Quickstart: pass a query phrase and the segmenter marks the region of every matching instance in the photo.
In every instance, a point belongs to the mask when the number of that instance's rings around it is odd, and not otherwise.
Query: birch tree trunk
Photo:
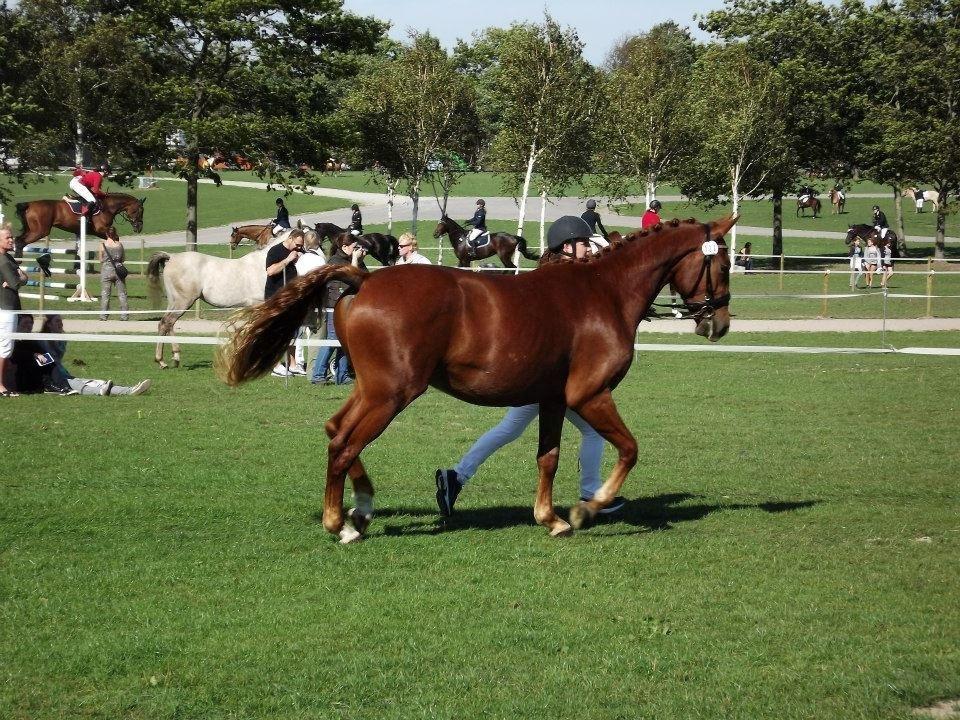
[[[536,153],[536,139],[531,145],[527,168],[520,200],[517,235],[522,236],[525,218],[525,211],[526,201],[530,186]]]
[[[77,118],[75,125],[75,146],[74,150],[75,154],[75,164],[78,166],[82,166],[84,161],[84,133],[81,121]]]
[[[392,234],[393,220],[393,212],[395,189],[395,181],[391,180],[387,180],[387,199],[388,211],[387,234]]]
[[[735,215],[739,212],[739,165],[731,173],[732,179],[731,186],[732,208]],[[731,239],[731,245],[729,251],[731,258],[736,258],[737,236],[737,224],[732,227],[730,235]]]
[[[541,207],[540,220],[539,237],[540,253],[543,254],[545,250],[545,214],[547,198],[547,192],[545,188],[541,192]]]

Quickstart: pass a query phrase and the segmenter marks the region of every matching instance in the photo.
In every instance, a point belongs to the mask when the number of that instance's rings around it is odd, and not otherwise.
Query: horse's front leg
[[[538,488],[534,508],[534,516],[537,523],[548,528],[552,537],[568,537],[572,532],[571,526],[556,514],[553,501],[553,485],[559,461],[559,450],[565,407],[562,403],[541,403],[539,409],[539,440],[537,458],[539,477]]]
[[[611,474],[607,480],[589,501],[581,501],[571,510],[570,517],[573,527],[578,529],[591,522],[600,509],[608,505],[618,494],[629,472],[636,464],[638,450],[636,441],[621,419],[609,389],[604,389],[601,393],[580,403],[573,409],[601,435],[618,450],[618,460]]]

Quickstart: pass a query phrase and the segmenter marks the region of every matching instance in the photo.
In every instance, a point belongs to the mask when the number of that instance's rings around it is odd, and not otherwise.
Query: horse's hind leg
[[[541,403],[539,411],[539,438],[537,458],[539,477],[537,493],[534,508],[534,516],[537,523],[548,528],[552,537],[564,537],[570,535],[572,530],[570,525],[556,515],[553,500],[553,485],[559,461],[559,450],[565,407],[561,404]]]
[[[637,455],[637,442],[621,419],[608,388],[601,393],[572,408],[601,435],[618,450],[618,460],[608,479],[589,501],[581,501],[571,510],[570,517],[573,527],[579,529],[592,520],[600,509],[608,505],[618,494],[629,472],[636,465]]]
[[[158,328],[158,334],[162,336],[172,335],[176,321],[183,315],[184,311],[173,311],[169,309],[160,320]],[[164,360],[164,343],[160,342],[156,344],[155,359],[161,369],[167,369],[168,367]],[[180,361],[180,349],[179,345],[175,343],[171,343],[172,347],[172,359],[173,367],[179,367]]]
[[[350,475],[358,492],[368,491],[372,509],[372,486],[362,465],[356,461],[363,449],[383,431],[406,404],[395,395],[372,398],[360,394],[358,387],[344,411],[335,434],[328,445],[328,461],[323,514],[323,525],[327,531],[340,537],[342,544],[358,541],[362,536],[359,531],[344,525],[343,494],[345,476],[350,469],[358,476]],[[361,503],[358,497],[358,510]]]
[[[347,473],[350,478],[353,489],[355,506],[348,514],[351,521],[358,532],[363,535],[372,519],[374,506],[373,504],[374,488],[359,457],[349,467]],[[356,398],[356,392],[348,398],[346,402],[336,414],[329,419],[325,425],[325,431],[331,440],[338,434],[344,417],[355,404]]]

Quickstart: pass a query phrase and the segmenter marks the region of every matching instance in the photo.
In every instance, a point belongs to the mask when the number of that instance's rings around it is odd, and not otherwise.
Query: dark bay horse
[[[661,289],[668,284],[682,297],[699,335],[716,342],[729,330],[729,256],[722,237],[737,220],[734,216],[708,224],[673,221],[654,230],[633,233],[596,256],[579,262],[555,263],[517,277],[465,272],[450,268],[409,265],[371,274],[349,266],[326,266],[292,282],[267,301],[245,311],[229,345],[219,351],[216,363],[219,376],[232,387],[270,372],[310,310],[321,301],[328,281],[346,282],[353,292],[336,305],[334,320],[337,334],[351,357],[357,376],[352,395],[324,427],[330,438],[322,525],[346,543],[360,539],[373,515],[373,486],[358,456],[400,412],[431,386],[470,403],[492,406],[519,406],[539,402],[540,424],[537,457],[539,480],[533,516],[555,536],[569,535],[573,529],[554,510],[552,493],[565,408],[572,408],[618,450],[618,460],[610,476],[591,501],[581,501],[569,513],[573,528],[582,527],[616,496],[639,454],[636,442],[617,411],[611,392],[625,376],[633,360],[635,331]],[[354,527],[345,524],[343,498],[345,475],[350,476],[358,506],[349,514]]]
[[[812,196],[808,196],[802,199],[798,197],[797,202],[797,208],[796,213],[797,217],[805,216],[805,209],[810,207],[813,211],[813,217],[815,218],[819,217],[822,205],[819,198]]]
[[[349,230],[333,223],[328,223],[320,222],[315,224],[314,229],[320,240],[322,250],[327,241],[331,241],[331,253],[333,249],[332,244],[335,238],[345,233],[349,233]]]
[[[272,240],[273,236],[272,230],[274,226],[268,225],[258,225],[254,224],[235,227],[231,227],[230,245],[231,249],[235,248],[245,239],[251,240],[258,248],[262,248]]]
[[[853,242],[854,238],[859,238],[865,246],[867,238],[873,238],[879,248],[884,240],[880,235],[875,226],[867,224],[856,224],[849,227],[844,243],[848,246]],[[891,229],[887,229],[886,235],[885,239],[891,241],[891,251],[892,257],[897,258],[903,257],[906,250],[905,244],[901,242],[896,233]]]
[[[467,241],[467,231],[448,216],[443,216],[436,227],[432,237],[439,239],[442,235],[447,234],[454,251],[458,258],[458,267],[469,267],[472,261],[485,259],[495,255],[499,257],[505,268],[516,268],[512,257],[518,248],[523,256],[531,260],[539,260],[539,255],[528,250],[525,239],[521,237],[502,232],[490,232],[488,243],[474,250]]]
[[[330,254],[341,248],[345,244],[355,239],[364,247],[368,256],[372,257],[385,266],[394,266],[399,258],[399,244],[397,238],[391,235],[379,233],[369,233],[357,236],[352,235],[348,230],[336,235],[331,238]]]
[[[16,252],[17,256],[21,255],[23,247],[48,236],[54,226],[77,235],[80,230],[80,218],[70,208],[64,200],[52,200],[47,199],[19,203],[15,206],[22,223],[22,232],[15,240]],[[142,231],[144,198],[139,199],[127,194],[117,193],[109,193],[102,199],[102,209],[87,225],[87,232],[101,238],[106,238],[116,216],[124,217],[133,227],[136,232]]]

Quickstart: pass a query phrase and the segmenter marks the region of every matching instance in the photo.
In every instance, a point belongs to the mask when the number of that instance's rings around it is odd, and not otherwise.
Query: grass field
[[[276,212],[275,199],[279,194],[257,189],[201,184],[198,193],[198,214],[200,227],[216,227],[250,219],[275,217]],[[185,229],[186,220],[186,187],[185,183],[161,182],[156,188],[148,190],[136,190],[108,184],[107,191],[127,193],[147,198],[144,208],[144,233],[148,234]],[[13,212],[14,203],[32,199],[61,197],[66,190],[66,179],[58,176],[55,180],[24,188],[7,184],[14,192],[13,200],[4,209],[18,233],[21,225]],[[341,199],[297,194],[287,197],[285,202],[292,215],[350,207],[350,202]],[[123,239],[129,243],[136,243],[136,236],[128,223],[121,218],[115,222]],[[53,234],[54,239],[73,237],[57,229]]]
[[[325,461],[322,421],[341,404],[346,390],[268,378],[232,391],[213,379],[208,348],[187,347],[185,369],[155,371],[148,347],[73,343],[67,357],[84,359],[83,374],[126,382],[153,377],[151,394],[135,398],[23,397],[2,402],[0,505],[0,716],[7,718],[561,718],[911,718],[911,708],[960,695],[960,526],[958,522],[956,357],[642,354],[615,396],[641,447],[641,461],[623,490],[629,501],[623,513],[567,540],[552,540],[532,520],[535,429],[491,459],[462,495],[453,519],[437,517],[432,478],[435,468],[451,464],[503,411],[471,407],[431,391],[401,415],[364,456],[377,488],[378,515],[365,544],[341,548],[324,532],[318,518]],[[728,336],[726,343],[875,345],[875,335]],[[556,497],[564,513],[576,497],[575,433],[565,433]],[[907,333],[890,338],[897,345],[956,345],[956,335]]]

